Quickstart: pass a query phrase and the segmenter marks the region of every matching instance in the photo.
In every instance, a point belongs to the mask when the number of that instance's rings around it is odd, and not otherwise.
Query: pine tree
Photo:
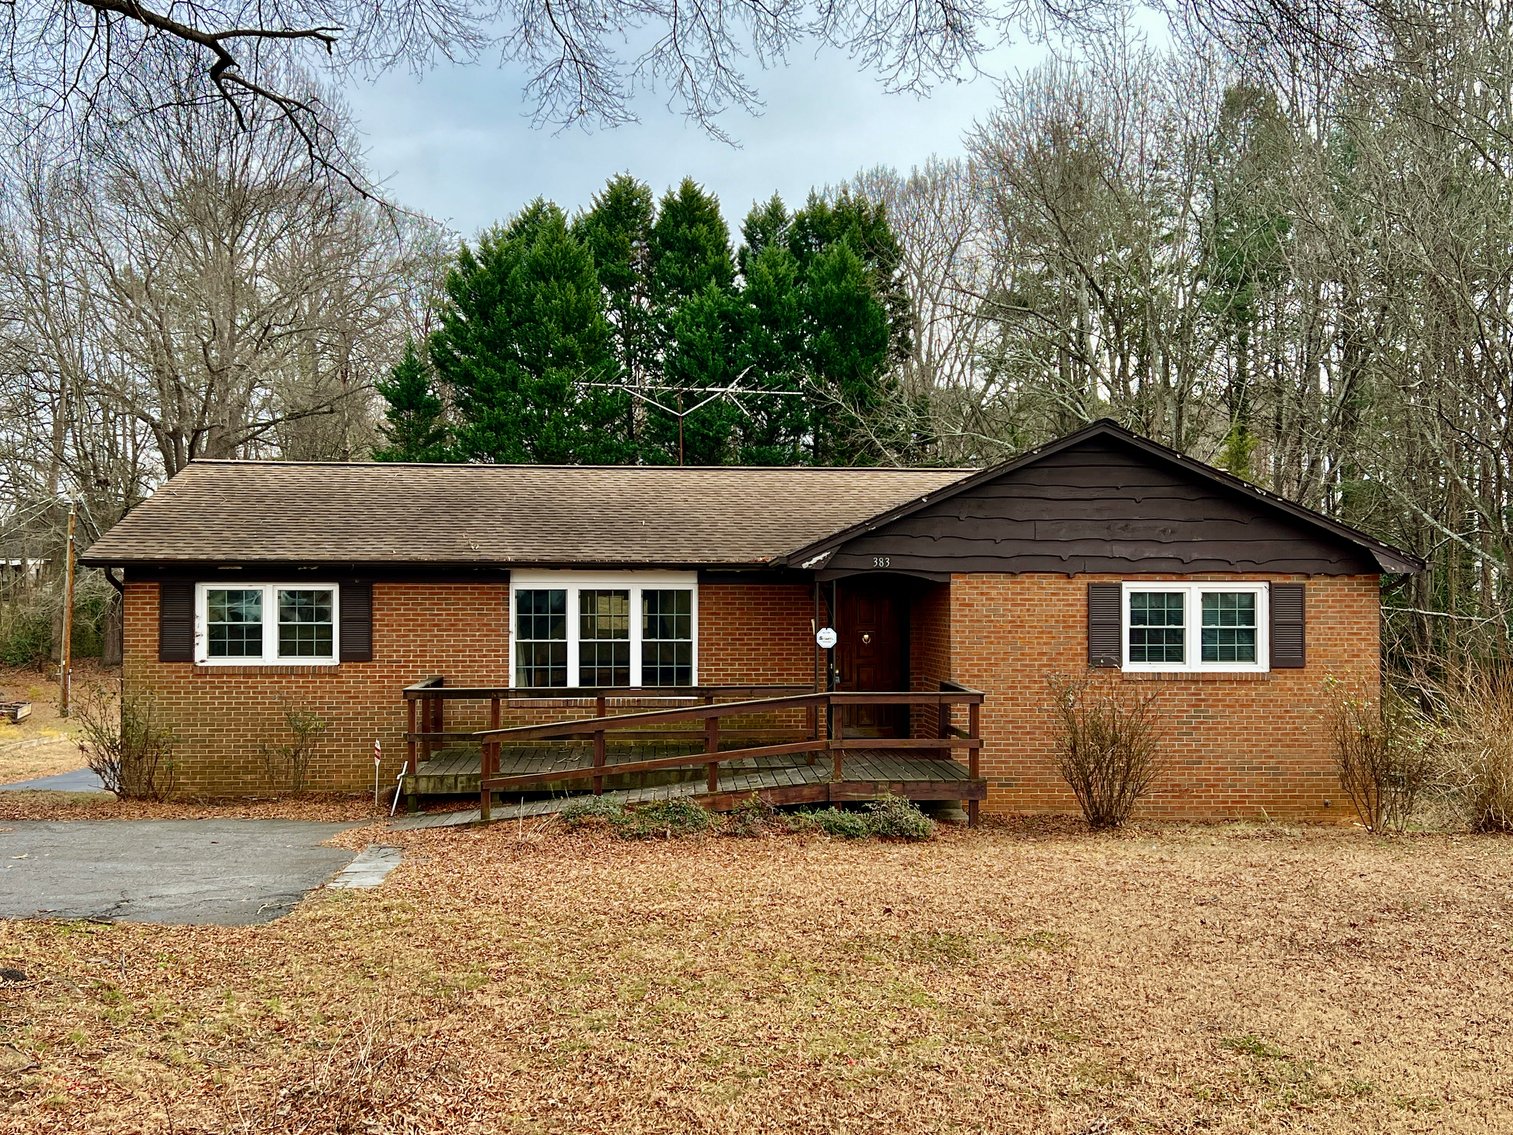
[[[615,424],[624,418],[626,395],[588,385],[610,379],[615,371],[610,327],[604,316],[602,295],[589,250],[569,232],[565,216],[557,205],[538,199],[507,225],[484,234],[476,251],[464,246],[445,282],[447,301],[430,348],[436,372],[451,388],[460,421],[455,431],[457,456],[465,460],[548,463],[596,463],[623,459],[626,447]]]
[[[449,436],[444,403],[433,387],[431,373],[413,340],[408,340],[403,358],[393,369],[390,378],[377,381],[374,386],[385,401],[385,424],[380,428],[386,444],[373,452],[374,460],[400,462],[435,462],[447,460]]]

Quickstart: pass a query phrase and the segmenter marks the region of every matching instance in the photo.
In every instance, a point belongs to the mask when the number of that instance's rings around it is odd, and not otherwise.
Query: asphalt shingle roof
[[[184,469],[89,548],[82,561],[95,565],[195,562],[733,565],[759,565],[956,482],[972,471],[910,469],[587,467],[196,461]]]

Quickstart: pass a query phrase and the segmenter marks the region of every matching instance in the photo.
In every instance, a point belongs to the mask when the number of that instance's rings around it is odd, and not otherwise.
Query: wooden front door
[[[837,595],[837,662],[840,691],[907,691],[909,684],[908,661],[908,599],[896,580],[877,577],[860,577],[839,581]],[[847,733],[860,736],[908,736],[908,708],[904,706],[850,706],[844,719]]]

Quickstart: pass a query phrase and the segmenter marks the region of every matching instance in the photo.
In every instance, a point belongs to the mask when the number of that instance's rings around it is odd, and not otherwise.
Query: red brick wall
[[[404,751],[402,687],[430,674],[443,674],[451,685],[507,685],[508,586],[504,584],[378,584],[373,587],[375,660],[332,667],[209,668],[157,661],[157,586],[129,582],[125,602],[126,675],[130,689],[153,691],[179,735],[180,790],[187,794],[220,795],[270,791],[259,746],[287,741],[282,704],[311,709],[329,721],[310,774],[313,787],[358,791],[372,784],[371,747],[376,735],[385,745],[384,779],[391,783]],[[1324,680],[1331,675],[1373,688],[1378,680],[1378,591],[1375,577],[1313,577],[1307,582],[1307,668],[1263,674],[1132,675],[1092,670],[1095,679],[1134,692],[1157,691],[1171,771],[1143,809],[1145,815],[1175,818],[1251,817],[1344,818],[1347,812],[1332,771],[1322,715]],[[911,672],[914,688],[931,688],[946,676],[984,690],[982,770],[991,783],[987,810],[999,812],[1075,812],[1075,803],[1053,769],[1047,676],[1090,674],[1086,664],[1086,589],[1090,577],[961,575],[918,591],[911,606]],[[699,592],[699,680],[706,684],[804,684],[815,680],[811,589],[805,585],[701,584]],[[580,708],[560,702],[509,716],[507,723],[578,715]],[[482,724],[481,720],[452,705],[447,727]]]
[[[154,582],[127,583],[124,606],[125,675],[129,691],[151,691],[178,734],[179,792],[188,795],[233,795],[266,792],[281,786],[270,781],[260,751],[264,745],[288,743],[283,705],[312,710],[328,722],[310,769],[311,787],[332,790],[359,790],[372,787],[372,741],[381,739],[384,751],[383,779],[391,784],[404,752],[405,707],[400,690],[423,677],[442,674],[449,685],[504,686],[508,683],[508,584],[375,584],[373,588],[374,661],[321,667],[208,667],[157,661],[158,589]],[[698,592],[700,684],[804,684],[813,682],[812,592],[807,585],[703,584]],[[579,707],[568,701],[511,713],[506,724],[580,716]],[[482,726],[482,707],[450,703],[446,728]]]
[[[951,589],[946,583],[927,583],[911,596],[909,634],[909,668],[911,689],[919,691],[934,691],[939,689],[941,681],[952,678],[951,661]],[[911,714],[911,734],[917,737],[938,736],[938,720],[935,707],[913,707]],[[964,717],[964,710],[957,710],[957,714]]]
[[[1374,690],[1379,682],[1379,591],[1376,577],[1222,576],[1144,576],[1138,578],[1235,579],[1306,582],[1306,668],[1257,674],[1125,674],[1086,666],[1086,588],[1090,581],[1116,581],[1122,577],[1034,575],[958,575],[952,579],[951,662],[955,679],[988,692],[982,713],[984,744],[981,767],[991,786],[985,810],[1001,813],[1078,811],[1073,797],[1055,772],[1047,678],[1054,674],[1085,676],[1136,695],[1156,691],[1169,770],[1139,813],[1151,817],[1202,819],[1226,817],[1343,820],[1350,814],[1333,771],[1323,713],[1325,679],[1332,675]]]

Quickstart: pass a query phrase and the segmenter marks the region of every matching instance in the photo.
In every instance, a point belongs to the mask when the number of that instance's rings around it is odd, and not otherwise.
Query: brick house
[[[1326,819],[1343,814],[1321,714],[1327,677],[1372,689],[1378,684],[1380,577],[1422,569],[1415,557],[1104,421],[986,471],[893,469],[445,466],[202,461],[190,465],[89,549],[82,562],[122,573],[126,688],[153,694],[178,732],[181,792],[243,794],[273,788],[259,749],[280,734],[285,707],[310,708],[328,723],[310,768],[311,784],[336,791],[370,786],[375,738],[393,762],[406,747],[405,687],[436,674],[451,688],[492,688],[506,726],[602,714],[605,693],[680,695],[722,686],[787,686],[798,690],[935,691],[950,683],[982,692],[976,767],[990,813],[1076,810],[1052,763],[1048,678],[1072,674],[1157,692],[1169,769],[1144,811],[1162,817],[1259,816]],[[932,738],[940,723],[930,705],[879,704],[848,709],[853,736]],[[452,728],[490,724],[458,705]],[[823,650],[815,633],[828,625],[838,641]]]

